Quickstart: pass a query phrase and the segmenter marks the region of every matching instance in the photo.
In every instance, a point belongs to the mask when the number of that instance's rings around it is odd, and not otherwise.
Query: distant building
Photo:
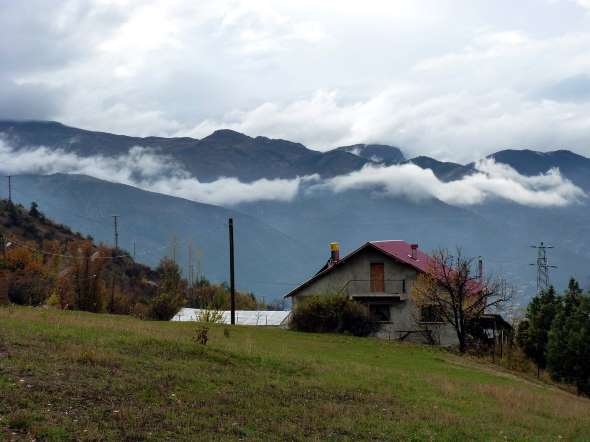
[[[428,272],[432,258],[420,250],[417,245],[398,240],[368,242],[343,258],[339,258],[339,248],[337,243],[331,243],[331,258],[318,273],[285,296],[292,299],[294,306],[307,296],[334,293],[343,294],[366,306],[372,317],[381,324],[377,337],[450,346],[459,344],[453,326],[440,320],[434,310],[428,307],[418,308],[410,296],[418,274]]]
[[[235,314],[236,324],[241,325],[266,326],[277,326],[286,325],[290,311],[264,311],[236,310]],[[202,309],[182,308],[170,321],[199,321],[202,314],[207,311]],[[231,311],[215,311],[215,313],[220,315],[219,323],[231,324]]]

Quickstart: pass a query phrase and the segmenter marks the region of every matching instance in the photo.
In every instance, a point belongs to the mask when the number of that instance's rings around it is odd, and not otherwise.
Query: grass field
[[[306,334],[277,329],[237,327],[224,332],[229,327],[213,326],[207,347],[195,343],[196,324],[147,322],[126,317],[12,307],[0,309],[0,436],[8,440],[391,440],[575,440],[590,441],[590,401],[436,349],[343,336]]]

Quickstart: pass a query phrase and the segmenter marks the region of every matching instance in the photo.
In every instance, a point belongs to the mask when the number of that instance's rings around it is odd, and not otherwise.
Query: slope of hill
[[[0,267],[0,304],[8,301],[31,304],[44,303],[53,295],[59,292],[59,297],[53,300],[62,302],[62,308],[69,308],[71,299],[70,278],[76,271],[76,266],[84,256],[84,250],[89,250],[88,256],[100,256],[100,264],[94,263],[92,272],[89,267],[78,271],[89,273],[96,272],[92,277],[99,285],[112,283],[112,311],[120,313],[128,313],[128,306],[140,301],[147,302],[154,294],[154,287],[159,281],[158,273],[146,266],[135,262],[133,258],[119,249],[113,249],[93,242],[91,237],[84,237],[79,233],[73,233],[69,226],[57,224],[36,209],[27,210],[18,205],[12,204],[5,200],[0,200],[0,234],[4,242],[0,243],[1,251],[5,262]]]
[[[86,239],[79,233],[75,233],[67,226],[55,223],[41,214],[37,217],[31,215],[29,211],[17,205],[10,205],[7,200],[0,199],[0,234],[7,238],[12,238],[20,242],[33,241],[40,245],[45,240],[55,240],[61,243]]]
[[[119,245],[131,253],[135,241],[137,261],[155,266],[162,257],[175,253],[179,263],[186,269],[189,242],[193,245],[193,263],[196,271],[217,282],[228,281],[228,217],[235,218],[236,253],[236,274],[238,287],[245,290],[251,290],[259,295],[276,298],[289,287],[304,279],[310,269],[309,261],[313,260],[314,252],[288,236],[248,215],[216,206],[197,203],[183,199],[145,191],[129,186],[108,182],[85,176],[56,174],[48,176],[26,175],[14,177],[14,200],[28,206],[34,200],[48,216],[108,244],[113,244],[113,214],[119,215]],[[171,250],[176,241],[176,251]]]
[[[0,434],[9,439],[38,440],[410,440],[414,441],[501,440],[584,440],[590,432],[590,401],[545,384],[536,383],[497,368],[435,349],[364,338],[299,333],[271,328],[210,326],[208,346],[195,343],[195,324],[151,322],[125,317],[29,308],[0,308]]]

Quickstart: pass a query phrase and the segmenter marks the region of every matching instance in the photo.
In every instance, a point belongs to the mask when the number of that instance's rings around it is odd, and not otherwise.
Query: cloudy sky
[[[250,134],[286,138],[322,150],[345,144],[377,142],[400,146],[408,156],[426,154],[449,160],[470,161],[505,147],[545,149],[567,148],[590,156],[590,0],[465,0],[261,1],[92,0],[86,1],[30,0],[21,2],[0,0],[0,118],[59,120],[70,125],[134,135],[189,135],[201,138],[217,128],[228,127]]]

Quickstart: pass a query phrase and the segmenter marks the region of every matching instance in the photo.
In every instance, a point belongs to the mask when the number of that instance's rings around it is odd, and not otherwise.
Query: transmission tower
[[[549,287],[550,281],[549,274],[549,270],[557,268],[558,266],[550,265],[547,257],[547,249],[551,249],[555,247],[550,245],[546,245],[541,241],[540,244],[531,246],[533,248],[537,249],[537,258],[536,262],[529,265],[537,267],[537,293]]]

